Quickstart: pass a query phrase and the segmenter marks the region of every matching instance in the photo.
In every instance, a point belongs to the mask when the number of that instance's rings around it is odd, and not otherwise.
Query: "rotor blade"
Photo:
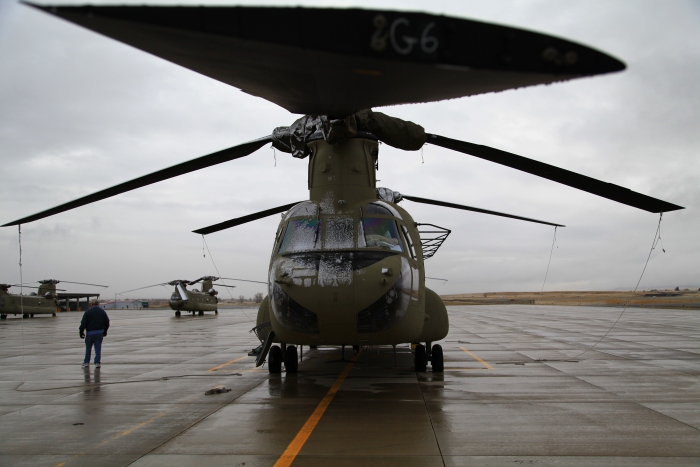
[[[248,282],[264,284],[268,284],[268,282],[256,281],[251,280],[247,280],[231,278],[223,278],[223,277],[219,279],[231,280]]]
[[[206,227],[193,231],[195,233],[205,235],[223,230],[246,223],[266,217],[279,213],[284,212],[295,205],[301,202],[301,201],[296,202],[273,208],[226,221]]]
[[[439,146],[503,165],[541,177],[624,204],[650,212],[657,213],[678,210],[684,208],[628,189],[617,185],[605,182],[583,175],[524,157],[493,148],[453,139],[433,134],[427,134],[427,142]]]
[[[526,221],[559,227],[565,227],[564,225],[528,218],[495,211],[487,210],[470,206],[462,205],[441,201],[405,195],[401,194],[403,198],[414,202],[452,208],[476,212]]]
[[[95,286],[100,287],[107,288],[110,286],[93,284],[76,282],[66,281],[59,281],[62,283],[67,283],[83,285]]]
[[[217,287],[221,287],[236,288],[236,286],[220,284],[215,284],[212,286]]]
[[[213,153],[160,170],[114,186],[24,218],[2,225],[4,227],[27,223],[98,201],[123,193],[155,183],[228,161],[247,156],[271,141],[270,135],[249,142]]]
[[[130,292],[134,291],[141,290],[148,288],[159,286],[167,285],[167,283],[159,283],[161,284],[157,284],[139,288],[128,290],[117,294],[119,294],[119,295]]]
[[[187,289],[181,284],[177,284],[176,287],[180,295],[182,301],[188,301],[189,297],[187,291]]]
[[[445,279],[429,277],[426,276],[425,279],[438,280],[445,282],[449,281],[446,279]]]

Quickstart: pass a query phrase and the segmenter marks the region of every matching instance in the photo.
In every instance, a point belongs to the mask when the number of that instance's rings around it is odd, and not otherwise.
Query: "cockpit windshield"
[[[358,240],[358,247],[371,248],[379,248],[399,252],[403,251],[400,240],[396,223],[393,219],[383,218],[362,218],[359,225]]]
[[[279,252],[280,254],[289,252],[304,251],[317,249],[320,244],[319,238],[321,225],[319,219],[298,219],[289,221]]]

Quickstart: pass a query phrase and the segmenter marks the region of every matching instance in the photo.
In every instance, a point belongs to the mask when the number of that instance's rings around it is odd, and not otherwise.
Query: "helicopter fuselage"
[[[389,201],[378,199],[375,170],[378,153],[378,142],[370,137],[356,137],[345,142],[332,145],[323,140],[310,142],[309,180],[310,200],[296,205],[284,215],[277,231],[269,269],[269,292],[258,311],[258,326],[269,322],[278,342],[307,345],[386,345],[439,340],[446,336],[449,327],[445,307],[437,295],[425,287],[425,276],[420,237],[414,220],[406,210]]]
[[[56,289],[55,284],[43,284],[39,286],[36,294],[30,295],[10,294],[6,287],[0,287],[0,318],[4,319],[9,315],[22,315],[25,317],[32,316],[36,314],[49,314],[56,315],[58,304],[56,300]]]
[[[175,289],[169,301],[169,307],[177,312],[183,311],[190,312],[198,312],[211,311],[218,312],[218,299],[210,281],[204,281],[202,285],[202,292],[195,290],[188,290],[183,282],[175,285]]]

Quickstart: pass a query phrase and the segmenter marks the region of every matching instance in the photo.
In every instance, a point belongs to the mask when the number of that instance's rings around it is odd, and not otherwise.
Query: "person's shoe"
[[[100,368],[101,367],[101,363],[96,363],[95,366],[96,368]]]
[[[81,366],[85,368],[89,367],[89,363],[82,363]]]

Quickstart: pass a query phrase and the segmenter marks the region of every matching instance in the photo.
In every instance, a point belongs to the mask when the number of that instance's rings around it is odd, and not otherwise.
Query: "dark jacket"
[[[82,334],[83,331],[103,330],[106,332],[110,325],[109,319],[105,311],[98,306],[93,306],[85,312],[82,318],[79,330]]]

